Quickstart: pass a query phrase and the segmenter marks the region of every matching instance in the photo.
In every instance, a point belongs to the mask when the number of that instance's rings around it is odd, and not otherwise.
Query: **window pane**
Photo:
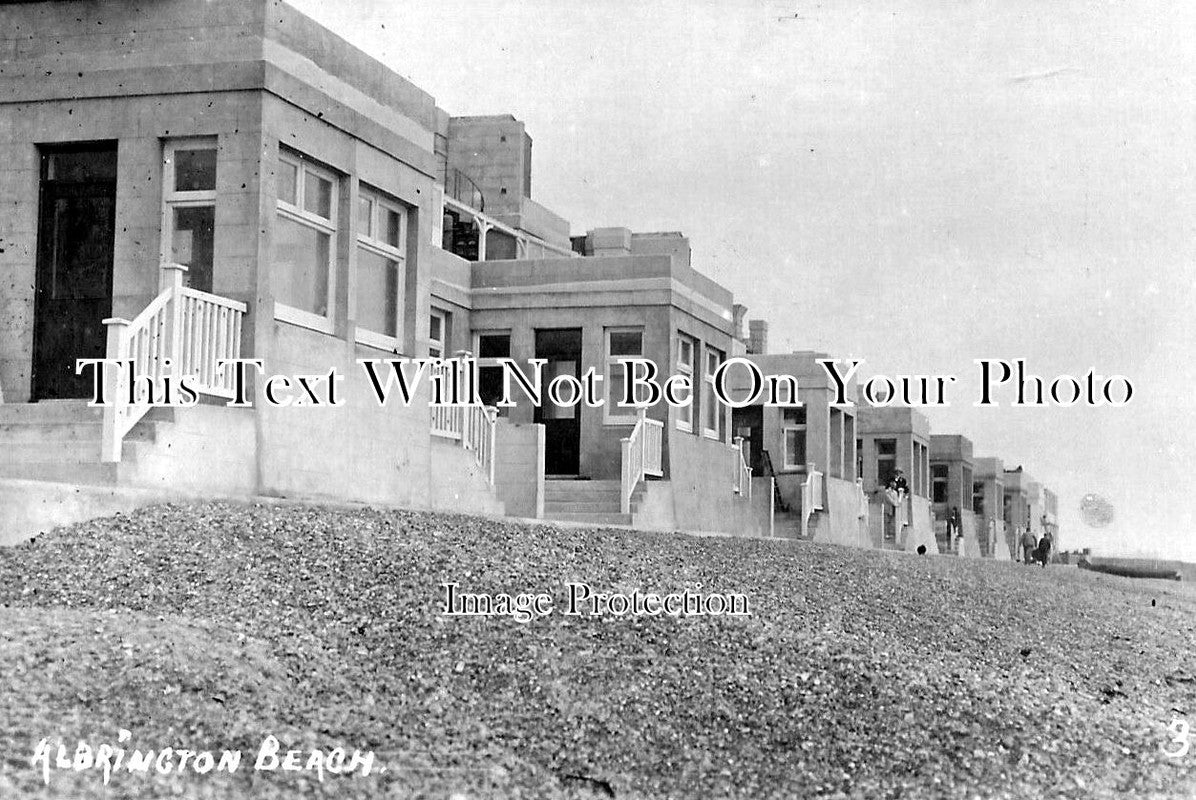
[[[278,167],[278,199],[292,205],[296,205],[297,173],[297,166],[293,164],[280,160]]]
[[[429,337],[433,342],[443,342],[443,321],[439,314],[433,313],[430,318]]]
[[[397,248],[400,247],[401,225],[401,215],[393,210],[384,208],[382,210],[382,239],[388,244]]]
[[[327,234],[279,215],[276,220],[272,246],[271,271],[273,292],[277,300],[283,304],[322,316],[327,316],[327,300],[330,238]]]
[[[116,180],[117,152],[114,146],[109,149],[89,149],[77,151],[70,150],[47,153],[44,160],[45,179],[57,181],[85,181]]]
[[[174,151],[175,191],[199,191],[216,190],[216,150],[212,148],[202,149],[180,150]]]
[[[610,356],[641,356],[643,351],[642,342],[642,331],[615,331],[610,333]]]
[[[175,208],[170,258],[172,262],[187,266],[186,282],[190,287],[207,292],[212,292],[212,273],[214,249],[214,206]]]
[[[305,173],[304,206],[305,210],[327,219],[331,219],[332,182],[310,172]]]
[[[896,440],[892,439],[881,439],[876,441],[876,449],[879,454],[895,455],[896,451]]]
[[[610,414],[616,415],[625,415],[631,413],[630,407],[621,405],[625,388],[625,374],[624,365],[615,363],[611,365],[609,379],[609,394],[608,403],[610,407]]]
[[[399,284],[397,263],[370,251],[359,249],[357,261],[357,323],[364,329],[394,337],[397,331],[398,288]]]
[[[367,237],[372,235],[371,223],[373,204],[369,198],[365,197],[359,197],[357,205],[358,213],[357,212],[358,235],[367,236]]]
[[[805,464],[805,440],[804,431],[796,430],[787,430],[785,434],[785,440],[786,462],[788,466],[801,466]]]
[[[481,358],[510,358],[510,334],[483,334],[479,336],[479,351],[478,356]]]
[[[806,422],[806,407],[802,406],[797,408],[788,408],[783,410],[783,417],[786,424],[804,425]]]

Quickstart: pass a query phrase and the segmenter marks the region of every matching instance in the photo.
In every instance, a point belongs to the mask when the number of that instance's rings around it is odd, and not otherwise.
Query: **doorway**
[[[547,329],[535,331],[535,358],[547,360],[544,370],[542,403],[534,410],[534,421],[545,426],[545,475],[578,476],[580,464],[581,404],[561,407],[549,402],[547,395],[547,387],[554,377],[567,374],[579,379],[582,353],[582,331],[578,329]]]
[[[90,397],[91,374],[76,375],[76,359],[105,357],[107,334],[102,320],[112,315],[112,296],[117,154],[115,142],[42,148],[39,201],[32,366],[32,400]]]

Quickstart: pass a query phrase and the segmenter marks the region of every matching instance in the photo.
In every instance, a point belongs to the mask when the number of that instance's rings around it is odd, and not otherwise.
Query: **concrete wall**
[[[430,507],[439,510],[473,514],[500,516],[505,513],[505,505],[496,498],[494,489],[488,484],[488,471],[477,463],[475,452],[462,447],[460,441],[439,437],[432,437],[429,452],[429,469],[426,477]]]
[[[172,491],[249,497],[257,492],[257,457],[254,433],[254,415],[252,409],[203,404],[189,408],[155,410],[129,434],[133,442],[153,431],[153,442],[135,445],[135,456],[120,464],[122,482]],[[162,423],[152,421],[159,416],[171,421]]]
[[[757,491],[754,485],[751,500],[734,494],[732,488],[734,451],[725,444],[692,436],[676,436],[669,439],[669,445],[675,526],[680,530],[700,532],[716,532],[747,536],[767,536],[769,532],[769,494],[765,491]]]
[[[544,429],[542,425],[512,423],[507,419],[499,418],[496,431],[496,454],[495,489],[498,499],[502,501],[508,515],[529,518],[542,518],[544,511]]]
[[[859,488],[854,482],[828,477],[825,481],[826,495],[824,501],[824,511],[816,513],[812,519],[814,541],[867,548],[873,546],[872,538],[869,532],[867,517],[861,519],[860,514],[861,509]]]

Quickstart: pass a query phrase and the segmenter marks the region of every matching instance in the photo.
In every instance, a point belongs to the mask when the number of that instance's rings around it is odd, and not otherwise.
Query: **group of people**
[[[1019,543],[1022,551],[1022,556],[1025,564],[1030,565],[1034,563],[1040,563],[1043,568],[1049,563],[1053,544],[1052,534],[1048,531],[1037,541],[1033,532],[1027,528],[1021,535]]]

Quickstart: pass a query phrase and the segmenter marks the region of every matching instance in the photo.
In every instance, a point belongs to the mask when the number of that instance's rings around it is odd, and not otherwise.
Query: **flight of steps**
[[[598,525],[631,525],[644,492],[643,483],[637,488],[631,499],[631,514],[621,514],[621,481],[615,480],[545,479],[544,518],[551,520],[586,523]]]
[[[101,463],[102,408],[89,408],[84,400],[57,400],[26,404],[0,404],[0,477],[91,485],[115,485],[123,472],[127,474],[135,468],[138,451],[152,446],[158,425],[169,424],[170,409],[156,409],[136,426],[125,439],[121,463]]]

